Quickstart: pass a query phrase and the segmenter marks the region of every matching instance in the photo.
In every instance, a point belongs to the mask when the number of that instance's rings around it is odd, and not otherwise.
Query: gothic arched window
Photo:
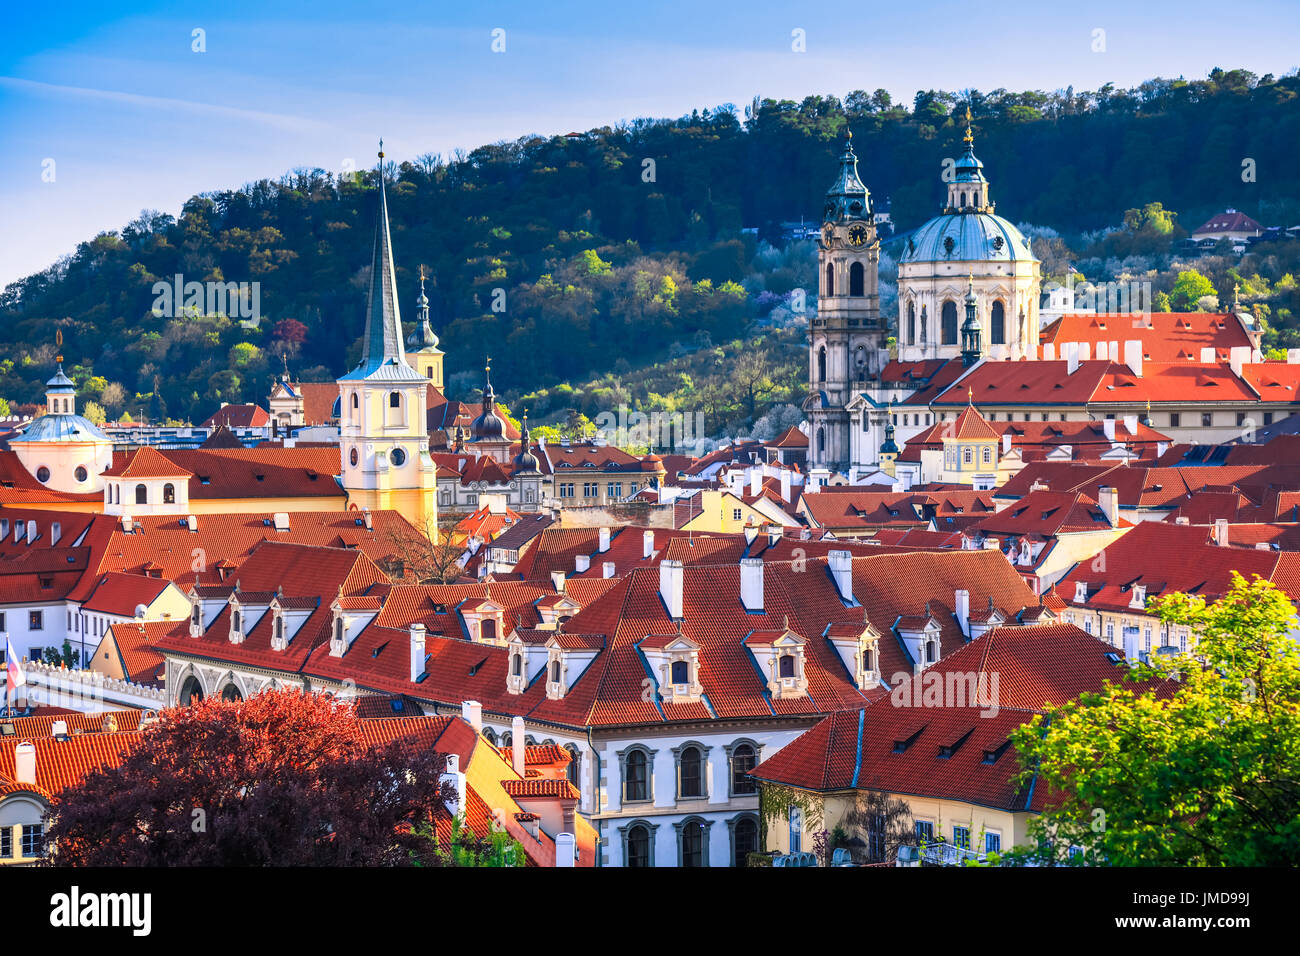
[[[862,262],[854,262],[850,269],[849,286],[849,295],[855,297],[860,297],[864,295],[865,273]]]
[[[911,343],[915,343],[916,339],[916,321],[915,306],[913,302],[909,302],[908,309],[907,342]]]
[[[827,362],[827,355],[825,346],[821,346],[818,352],[818,382],[826,382]]]
[[[948,300],[943,303],[941,314],[941,344],[947,345],[956,344],[958,340],[958,331],[957,308],[955,302]]]
[[[826,267],[826,296],[832,296],[835,294],[834,289],[834,275],[833,264],[828,263]]]
[[[993,304],[991,312],[991,321],[990,344],[1005,344],[1006,340],[1005,321],[1005,308],[1002,300],[996,300]]]

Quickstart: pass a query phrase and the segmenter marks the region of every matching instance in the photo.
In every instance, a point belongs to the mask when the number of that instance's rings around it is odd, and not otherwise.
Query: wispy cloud
[[[288,132],[302,133],[317,132],[329,129],[331,125],[321,121],[302,117],[166,97],[153,96],[119,91],[61,85],[16,77],[0,76],[0,86],[41,95],[50,95],[111,102],[145,110],[188,113],[218,120],[238,120],[265,125]]]

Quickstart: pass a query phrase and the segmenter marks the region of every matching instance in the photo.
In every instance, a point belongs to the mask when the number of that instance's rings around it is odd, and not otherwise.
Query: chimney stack
[[[957,589],[954,595],[954,612],[963,635],[970,638],[970,623],[969,619],[970,603],[970,596],[968,591],[963,589]]]
[[[792,502],[792,478],[790,468],[780,468],[780,491],[782,499],[788,504]]]
[[[603,562],[602,567],[602,577],[606,579],[614,577],[616,570],[616,562]]]
[[[454,817],[465,811],[466,799],[466,774],[460,771],[458,754],[447,754],[443,782],[451,783],[455,793],[454,797],[446,801],[448,812]]]
[[[589,555],[581,554],[575,555],[575,571],[578,573],[586,572],[590,567],[591,560]]]
[[[1072,375],[1077,371],[1079,364],[1079,351],[1077,343],[1064,343],[1062,347],[1063,353],[1067,363],[1067,375]]]
[[[462,702],[462,718],[473,727],[476,734],[482,732],[482,703],[476,700],[466,700]]]
[[[743,530],[744,535],[747,545],[752,545],[758,535],[759,529],[755,526],[751,525],[747,525]]]
[[[36,748],[31,742],[23,741],[15,748],[15,782],[19,784],[36,785]]]
[[[1102,421],[1104,435],[1108,441],[1114,442],[1116,433],[1115,422],[1114,418],[1107,418]]]
[[[1229,546],[1229,521],[1225,518],[1217,518],[1214,523],[1214,538],[1215,542],[1218,546],[1225,547]]]
[[[643,560],[649,560],[652,556],[654,552],[654,531],[648,529],[643,532],[643,543],[642,556]]]
[[[1134,436],[1137,434],[1138,424],[1138,416],[1133,414],[1123,416],[1123,422],[1125,427],[1129,434]]]
[[[1118,527],[1119,516],[1118,493],[1117,488],[1110,486],[1103,486],[1098,489],[1098,503],[1106,517],[1107,521],[1112,528]]]
[[[610,528],[606,527],[599,528],[599,542],[598,551],[601,553],[608,552],[610,545]]]
[[[1135,376],[1141,377],[1143,373],[1143,344],[1141,340],[1125,340],[1124,345],[1124,362]]]
[[[768,547],[774,547],[780,540],[783,533],[782,527],[778,525],[767,525],[765,530],[768,540]]]
[[[855,603],[852,591],[852,557],[851,552],[843,550],[833,550],[828,553],[828,566],[839,596],[844,603],[851,605]]]
[[[512,720],[511,730],[512,736],[512,758],[513,768],[520,778],[525,777],[525,728],[523,716],[515,716]]]
[[[1243,371],[1243,365],[1249,362],[1251,350],[1249,346],[1234,346],[1229,351],[1229,361],[1233,374],[1240,377]]]
[[[1042,360],[1047,361],[1052,361],[1056,360],[1056,351],[1054,343],[1045,343],[1042,348]]]
[[[1002,455],[1007,455],[1010,453],[1012,445],[1012,435],[1009,431],[1002,434]]]
[[[745,558],[740,560],[740,597],[742,605],[747,612],[762,612],[764,608],[764,561],[760,558]]]
[[[561,594],[565,592],[565,586],[566,580],[565,573],[561,571],[555,570],[551,572],[552,589]]]
[[[410,645],[410,680],[415,683],[425,671],[425,650],[426,628],[424,624],[416,622],[409,625]]]
[[[682,562],[673,560],[664,560],[659,564],[660,574],[659,593],[666,606],[669,616],[675,619],[681,619],[683,614],[684,568]]]
[[[762,469],[758,467],[750,468],[750,490],[749,492],[751,496],[757,496],[762,493],[763,485],[763,474]]]

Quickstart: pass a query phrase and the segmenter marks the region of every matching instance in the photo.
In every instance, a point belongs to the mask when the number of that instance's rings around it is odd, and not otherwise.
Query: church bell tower
[[[869,193],[860,178],[850,132],[841,158],[839,174],[826,194],[818,258],[819,289],[817,313],[809,322],[810,373],[808,398],[803,406],[810,419],[810,465],[842,470],[851,458],[850,419],[846,407],[855,393],[877,379],[888,357],[886,346],[887,330],[881,320],[878,289],[879,245]]]

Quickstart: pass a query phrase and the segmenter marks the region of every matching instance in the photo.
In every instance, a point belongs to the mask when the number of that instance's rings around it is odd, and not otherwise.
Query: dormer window
[[[522,677],[523,673],[523,659],[522,654],[516,653],[511,656],[511,675],[515,677]]]
[[[782,654],[779,658],[779,676],[783,679],[791,679],[795,677],[795,659],[793,654]]]
[[[766,685],[770,694],[775,698],[804,696],[807,692],[807,680],[805,669],[805,639],[787,629],[777,630],[761,630],[752,632],[745,639],[744,644],[754,657],[761,673],[768,676]]]
[[[285,623],[284,618],[278,611],[274,617],[272,643],[272,648],[276,650],[284,650],[287,646]]]
[[[670,683],[677,685],[686,685],[690,683],[690,668],[689,663],[685,660],[674,660],[671,665],[671,676]]]
[[[243,615],[241,611],[240,606],[232,601],[229,635],[230,642],[237,644],[243,642],[244,636],[242,628],[243,624]]]
[[[1132,590],[1132,595],[1130,607],[1137,609],[1145,609],[1146,605],[1146,585],[1134,584]]]
[[[1074,599],[1074,603],[1086,603],[1088,599],[1088,587],[1086,582],[1077,581]]]

